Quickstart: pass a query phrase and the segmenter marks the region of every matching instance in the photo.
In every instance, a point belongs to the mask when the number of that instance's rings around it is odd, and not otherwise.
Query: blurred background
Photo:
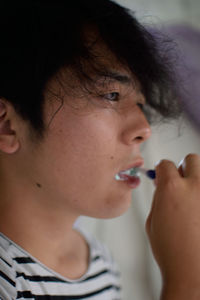
[[[147,26],[155,26],[162,30],[167,31],[170,37],[175,40],[177,47],[180,51],[179,57],[180,59],[179,64],[185,68],[186,72],[181,69],[182,73],[186,74],[184,86],[186,91],[181,97],[185,111],[181,118],[172,122],[153,126],[153,134],[150,140],[143,146],[142,151],[145,161],[146,168],[152,168],[157,161],[164,158],[170,159],[177,164],[189,153],[200,153],[200,63],[200,0],[116,0],[116,2],[131,9],[135,12],[138,19]],[[132,206],[126,214],[118,218],[110,220],[96,220],[89,218],[80,218],[79,225],[85,227],[104,243],[109,247],[114,257],[118,262],[122,273],[123,295],[123,300],[158,300],[161,286],[161,279],[159,271],[155,262],[152,256],[145,230],[145,221],[148,215],[151,205],[151,201],[154,190],[153,185],[151,181],[142,177],[142,182],[139,188],[133,192]]]

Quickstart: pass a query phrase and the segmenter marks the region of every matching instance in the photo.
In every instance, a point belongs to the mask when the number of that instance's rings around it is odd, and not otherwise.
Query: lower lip
[[[126,178],[123,178],[126,180],[120,181],[120,182],[125,184],[129,186],[131,189],[137,188],[140,184],[140,179],[139,177],[135,177],[126,175]]]

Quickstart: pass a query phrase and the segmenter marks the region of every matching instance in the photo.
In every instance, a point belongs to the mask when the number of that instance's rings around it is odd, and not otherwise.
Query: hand
[[[200,299],[200,156],[195,154],[190,154],[185,158],[183,168],[177,169],[173,162],[163,160],[156,168],[156,188],[153,199],[152,208],[146,223],[146,227],[154,256],[160,268],[163,280],[163,293],[160,299],[182,299],[180,300],[188,299],[192,300]]]

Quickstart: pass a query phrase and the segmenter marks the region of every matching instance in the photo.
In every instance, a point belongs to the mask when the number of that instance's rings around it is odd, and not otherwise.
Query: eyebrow
[[[109,79],[109,78],[116,81],[121,82],[119,83],[130,85],[132,83],[132,79],[128,76],[120,73],[114,72],[110,72],[106,73],[104,76],[104,73],[102,77],[105,77]]]

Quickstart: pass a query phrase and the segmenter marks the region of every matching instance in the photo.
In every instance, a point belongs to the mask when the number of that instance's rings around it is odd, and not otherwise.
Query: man
[[[150,137],[151,131],[143,110],[148,106],[153,108],[165,115],[169,114],[174,102],[167,91],[171,80],[156,51],[156,45],[151,37],[126,10],[110,1],[54,1],[2,2],[0,63],[1,67],[0,88],[1,99],[0,104],[0,189],[1,193],[0,210],[0,297],[5,300],[9,299],[120,299],[119,271],[106,248],[85,232],[74,228],[74,222],[81,215],[99,218],[112,218],[118,216],[127,210],[131,202],[131,191],[139,185],[138,179],[118,181],[114,177],[122,170],[143,165],[143,160],[140,153],[140,144]],[[162,248],[159,243],[168,234],[162,235],[159,220],[161,212],[153,208],[149,223],[149,233],[156,256],[161,257],[165,261],[166,254],[159,254]],[[160,204],[159,190],[162,185],[164,195],[167,199],[169,186],[162,183],[162,163],[157,169],[158,177],[157,200]],[[164,286],[171,287],[171,281],[166,278]],[[168,268],[158,260],[163,271]],[[169,275],[170,279],[174,278],[170,269]],[[167,246],[171,247],[169,238]]]

